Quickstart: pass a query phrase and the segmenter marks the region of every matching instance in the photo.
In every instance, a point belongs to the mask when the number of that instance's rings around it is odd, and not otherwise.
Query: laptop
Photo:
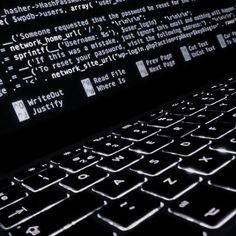
[[[236,234],[236,184],[235,180],[236,162],[236,49],[236,32],[235,1],[185,0],[140,1],[124,0],[85,0],[10,1],[2,0],[0,4],[0,113],[0,235],[17,236],[93,235],[112,236],[164,235],[231,236]]]

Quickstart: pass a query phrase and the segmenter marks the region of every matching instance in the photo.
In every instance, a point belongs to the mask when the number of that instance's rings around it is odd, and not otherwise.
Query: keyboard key
[[[206,108],[206,106],[205,105],[189,102],[187,102],[187,103],[181,106],[177,106],[177,107],[171,109],[170,112],[171,114],[185,116],[191,116],[197,113]]]
[[[166,136],[175,138],[179,138],[183,137],[197,129],[198,129],[199,125],[181,122],[169,128],[161,130],[162,131],[157,134],[159,135]]]
[[[234,177],[235,176],[236,168],[236,162],[235,160],[230,163],[223,169],[214,175],[209,182],[211,184],[225,189],[230,190],[234,192],[236,192],[236,181]]]
[[[216,104],[208,107],[208,110],[214,111],[225,112],[229,112],[235,109],[236,107],[236,106],[235,102],[228,100],[223,100],[223,101]]]
[[[162,115],[162,116],[150,122],[149,125],[154,127],[161,128],[167,128],[183,120],[184,118],[185,117],[181,117],[176,115],[166,114],[167,115]]]
[[[17,186],[13,185],[13,186],[8,187],[1,190],[0,193],[0,210],[22,199],[27,196],[27,195],[23,189]]]
[[[61,186],[73,192],[77,193],[82,191],[101,181],[110,175],[107,174],[107,173],[102,170],[97,168],[91,167],[92,168],[88,168],[82,171],[77,174],[74,174],[69,176],[62,181],[60,183]]]
[[[125,231],[133,228],[146,219],[157,212],[157,211],[164,205],[155,199],[155,198],[140,191],[138,191],[129,194],[120,199],[116,201],[112,202],[106,206],[98,213],[98,217],[112,225],[123,231]]]
[[[210,148],[214,150],[216,150],[222,152],[231,153],[236,154],[236,133],[234,132],[227,135],[221,139],[216,141],[211,144]]]
[[[59,164],[73,157],[79,153],[83,151],[82,150],[81,148],[77,148],[77,149],[65,152],[52,158],[51,161],[54,164]]]
[[[85,145],[84,143],[84,147],[90,149],[94,149],[100,146],[100,145],[104,145],[104,142],[106,142],[112,138],[112,135],[105,135],[107,136],[102,136],[92,140],[93,141],[88,141]]]
[[[147,154],[151,154],[165,147],[173,141],[171,138],[167,137],[166,137],[155,135],[152,136],[140,142],[135,143],[135,144],[130,147],[130,150],[138,153]]]
[[[61,163],[59,167],[71,173],[75,173],[80,171],[86,168],[95,164],[100,160],[101,160],[101,157],[96,154],[92,154],[87,152],[81,152],[81,153],[70,159],[62,163]]]
[[[95,186],[93,189],[96,192],[111,199],[115,199],[119,198],[123,196],[129,192],[142,185],[142,184],[145,180],[145,178],[133,172],[128,171],[124,171],[126,172],[117,173],[111,176]]]
[[[146,156],[146,157],[130,167],[130,169],[140,174],[143,174],[149,176],[155,176],[160,174],[172,167],[176,165],[180,160],[180,159],[172,155],[166,153],[160,152],[156,152],[156,153]]]
[[[225,95],[223,94],[217,94],[214,92],[207,92],[200,96],[195,99],[192,100],[194,101],[202,104],[209,105],[213,105],[223,100],[224,98],[225,100]]]
[[[160,212],[149,218],[141,224],[136,227],[132,230],[128,232],[127,231],[127,236],[147,235],[148,236],[169,236],[173,235],[186,236],[204,236],[202,228],[194,224],[191,224],[185,220],[169,214],[162,214]]]
[[[235,129],[235,124],[227,123],[216,122],[212,123],[202,127],[194,132],[192,135],[193,136],[201,138],[210,139],[219,139],[226,135],[227,134]]]
[[[124,133],[132,130],[135,126],[140,125],[140,123],[138,122],[134,123],[127,124],[125,125],[120,128],[116,129],[112,132],[114,135],[120,135]]]
[[[196,114],[190,117],[186,117],[185,121],[183,122],[196,124],[203,125],[207,124],[220,117],[222,114],[221,112],[211,111],[203,111],[201,112]]]
[[[71,227],[67,230],[63,231],[63,233],[59,235],[62,236],[70,236],[75,235],[84,236],[92,235],[111,236],[115,236],[117,235],[116,232],[105,225],[105,222],[98,222],[94,220],[90,219],[87,219]]]
[[[229,84],[225,86],[223,86],[223,87],[216,90],[215,89],[215,93],[220,95],[221,94],[228,97],[229,96],[236,92],[236,88],[233,86]]]
[[[218,82],[211,86],[206,89],[207,92],[213,92],[222,87],[227,86],[227,82],[223,81],[225,82]]]
[[[166,200],[173,200],[177,198],[197,185],[200,180],[199,177],[192,175],[188,174],[185,172],[180,170],[172,169],[158,176],[151,179],[146,183],[142,186],[142,190],[154,196],[156,196],[162,198]]]
[[[204,148],[209,144],[209,141],[202,139],[189,136],[187,137],[185,137],[179,140],[177,140],[173,143],[171,144],[163,150],[165,152],[186,157],[186,156],[190,156]]]
[[[84,193],[74,195],[69,198],[65,200],[61,203],[31,219],[18,227],[11,230],[11,236],[22,236],[35,235],[39,236],[52,235],[57,235],[58,233],[63,231],[70,227],[79,227],[80,223],[74,226],[73,225],[80,221],[85,217],[93,213],[104,205],[104,203],[99,197],[84,192]],[[81,233],[90,232],[95,225],[91,224],[88,228],[87,231],[83,231],[78,234],[81,235]],[[90,235],[89,233],[84,235]],[[75,234],[69,234],[72,235],[77,235]],[[82,225],[84,224],[82,220]],[[82,226],[83,230],[85,228]],[[70,230],[67,231],[70,232]]]
[[[109,141],[104,140],[104,141],[100,143],[100,145],[93,150],[93,152],[98,154],[106,156],[110,156],[115,154],[120,151],[129,147],[132,143],[132,142],[127,140],[115,137],[114,138],[107,140]]]
[[[167,111],[172,111],[170,110],[174,109],[178,107],[182,107],[180,106],[186,105],[187,102],[185,100],[181,100],[179,101],[175,101],[169,105],[165,106],[164,111],[165,109],[167,115],[169,112]]]
[[[128,150],[124,150],[112,156],[104,158],[105,159],[101,161],[96,165],[99,167],[106,170],[113,172],[117,172],[122,170],[135,163],[142,158],[143,158],[143,156],[139,154]]]
[[[122,138],[127,139],[133,141],[140,141],[158,132],[160,130],[154,127],[144,125],[140,124],[138,125],[136,125],[129,129],[125,130],[123,130],[123,133],[120,129],[119,136],[120,134]]]
[[[235,215],[236,211],[235,202],[236,194],[229,191],[222,190],[214,187],[206,186],[199,185],[199,186],[195,188],[181,197],[178,201],[171,203],[169,211],[178,216],[186,219],[198,224],[200,224],[205,227],[212,229],[218,228],[228,221]]]
[[[22,184],[25,187],[30,190],[34,192],[37,192],[42,190],[58,182],[67,176],[66,175],[63,171],[53,168],[51,168],[44,171],[25,180]]]
[[[194,173],[202,175],[211,175],[215,173],[228,164],[229,164],[233,157],[231,154],[219,153],[221,152],[214,151],[207,149],[203,149],[203,150],[195,154],[190,158],[184,159],[184,160],[180,162],[179,166],[180,168],[190,172],[190,173]]]
[[[1,227],[5,229],[9,229],[17,225],[18,224],[22,223],[36,215],[46,210],[50,207],[57,204],[62,201],[68,197],[68,195],[62,191],[56,188],[52,187],[36,194],[31,195],[22,200],[17,203],[2,210],[0,216],[0,223]]]
[[[164,110],[159,110],[161,111],[154,112],[150,114],[144,116],[139,119],[139,122],[144,123],[148,123],[153,120],[156,119],[165,113]]]
[[[50,164],[46,163],[41,163],[35,166],[33,166],[25,170],[19,172],[15,174],[14,179],[15,179],[22,182],[24,180],[44,170],[49,168],[50,166]]]

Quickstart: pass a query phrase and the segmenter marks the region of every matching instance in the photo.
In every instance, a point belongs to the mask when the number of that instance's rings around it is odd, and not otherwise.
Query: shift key
[[[26,221],[36,215],[44,211],[57,204],[68,197],[68,194],[54,187],[53,187],[44,191],[34,194],[31,195],[13,205],[6,208],[1,211],[0,218],[0,226],[4,229],[9,229],[17,225]]]
[[[99,209],[106,203],[99,197],[86,192],[82,192],[82,193],[74,195],[67,199],[62,203],[43,213],[35,217],[21,225],[11,230],[11,236],[26,236],[30,234],[30,232],[37,232],[37,236],[56,235],[61,232],[85,218]],[[92,227],[91,223],[87,231],[81,231],[77,234],[65,234],[68,235],[92,235],[88,233],[95,229]],[[96,231],[96,235],[100,235],[101,232]]]

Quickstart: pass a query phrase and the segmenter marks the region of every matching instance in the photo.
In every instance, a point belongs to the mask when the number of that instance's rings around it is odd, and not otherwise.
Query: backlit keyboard
[[[236,181],[234,176],[236,171],[236,78],[231,78],[213,85],[149,114],[144,115],[135,120],[115,129],[110,133],[95,138],[72,150],[68,150],[56,156],[51,159],[17,172],[11,180],[0,180],[0,227],[12,236],[81,235],[90,235],[113,236],[126,235],[130,236],[139,235],[174,235],[183,235],[199,236],[216,235],[217,230],[222,230],[225,224],[232,222],[236,212]]]

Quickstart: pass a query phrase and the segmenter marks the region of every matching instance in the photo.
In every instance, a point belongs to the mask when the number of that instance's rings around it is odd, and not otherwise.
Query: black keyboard
[[[80,146],[57,155],[50,159],[17,172],[12,179],[0,180],[0,227],[8,234],[12,236],[61,235],[100,235],[104,236],[135,235],[174,235],[196,235],[202,236],[215,235],[219,232],[224,232],[224,226],[235,222],[236,206],[236,181],[235,177],[236,167],[236,78],[231,78],[209,86],[204,89],[165,106],[151,113],[143,115],[137,119],[113,130],[109,133],[89,141]]]

